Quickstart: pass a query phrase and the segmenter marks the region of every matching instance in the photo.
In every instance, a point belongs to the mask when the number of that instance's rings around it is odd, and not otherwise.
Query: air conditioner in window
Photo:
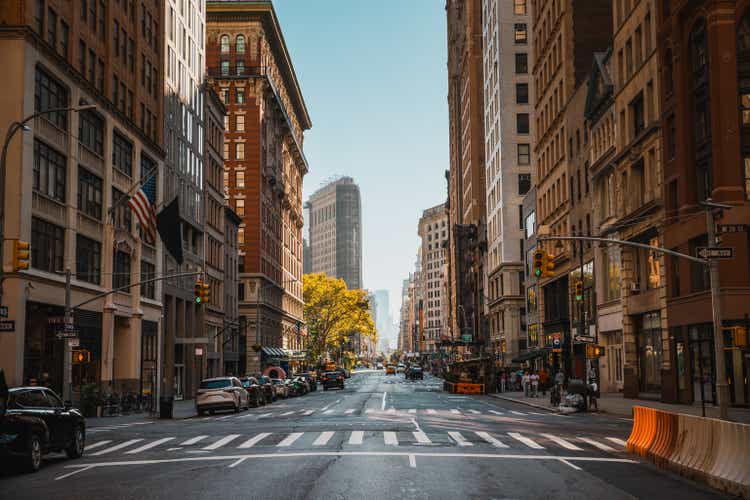
[[[638,293],[641,291],[640,286],[640,284],[636,282],[632,283],[631,282],[630,289],[632,293]]]

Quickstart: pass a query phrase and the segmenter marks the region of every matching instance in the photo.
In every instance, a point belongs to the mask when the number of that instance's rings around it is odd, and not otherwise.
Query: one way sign
[[[734,249],[731,247],[697,247],[697,257],[705,259],[734,259]]]

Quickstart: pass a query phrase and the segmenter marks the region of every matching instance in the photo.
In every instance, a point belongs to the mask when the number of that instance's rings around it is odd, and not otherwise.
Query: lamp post
[[[53,108],[36,112],[19,121],[15,121],[10,124],[6,133],[0,156],[0,198],[3,198],[0,202],[0,304],[2,304],[3,283],[4,275],[4,247],[5,235],[4,231],[5,209],[6,167],[7,153],[10,142],[17,132],[21,130],[26,131],[32,130],[26,124],[36,118],[50,113],[67,112],[79,112],[91,109],[95,109],[97,105],[85,105],[81,106]]]

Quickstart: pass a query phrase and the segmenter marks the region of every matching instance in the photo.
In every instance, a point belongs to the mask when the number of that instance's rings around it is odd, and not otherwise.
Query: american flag
[[[156,214],[155,210],[156,192],[156,176],[152,175],[145,181],[134,195],[129,199],[128,204],[135,214],[142,229],[152,243],[156,241]]]

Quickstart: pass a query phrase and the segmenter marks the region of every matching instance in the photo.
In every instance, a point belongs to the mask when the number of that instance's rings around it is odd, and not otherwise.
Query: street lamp
[[[16,133],[20,130],[27,131],[32,130],[25,124],[42,115],[59,112],[79,112],[96,108],[96,105],[83,105],[80,106],[53,108],[36,112],[19,121],[15,121],[11,123],[7,130],[0,156],[0,198],[3,198],[0,202],[0,304],[2,304],[2,284],[3,280],[4,246],[4,215],[6,166],[7,152],[10,142]]]

